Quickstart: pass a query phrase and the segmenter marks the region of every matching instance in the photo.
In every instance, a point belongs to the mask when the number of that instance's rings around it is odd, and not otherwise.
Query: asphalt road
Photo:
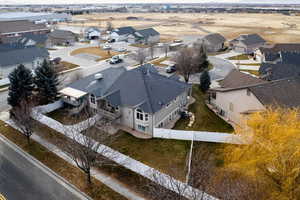
[[[14,150],[0,139],[0,192],[9,200],[75,200],[84,199],[86,198],[79,197],[66,188],[61,182],[57,182],[49,171],[44,171],[39,167],[31,162],[22,155]]]

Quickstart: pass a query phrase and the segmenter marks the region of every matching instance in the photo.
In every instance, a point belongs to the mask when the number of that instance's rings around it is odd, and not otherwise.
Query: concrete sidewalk
[[[116,192],[127,198],[131,200],[145,200],[145,198],[133,191],[117,180],[110,176],[100,171],[93,168],[91,172],[92,172],[91,175],[98,180]],[[34,133],[31,137],[32,139],[40,144],[60,157],[76,167],[77,167],[76,163],[71,159],[70,160],[69,156],[62,151],[56,146],[48,142],[36,134]],[[9,124],[11,126],[17,129],[11,120],[5,120],[5,122]],[[1,116],[5,116],[7,115],[3,115]]]

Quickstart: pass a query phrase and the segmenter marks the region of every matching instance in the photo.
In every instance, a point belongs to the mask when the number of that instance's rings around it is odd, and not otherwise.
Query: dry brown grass
[[[181,37],[184,35],[189,35],[198,36],[208,34],[200,29],[202,28],[210,32],[217,32],[223,34],[226,38],[231,39],[241,34],[250,33],[260,33],[267,41],[275,43],[282,42],[300,42],[300,16],[287,16],[280,14],[261,14],[239,13],[233,14],[219,13],[202,14],[204,13],[117,13],[99,13],[101,14],[79,15],[73,17],[88,19],[88,23],[85,24],[86,26],[93,25],[99,26],[99,22],[103,22],[101,26],[105,27],[106,21],[110,20],[114,27],[127,26],[133,26],[137,28],[153,27],[160,32],[162,37],[172,37],[176,38]],[[128,16],[140,17],[140,20],[126,20]],[[295,28],[289,27],[293,24],[299,25]],[[81,26],[81,23],[73,25]]]
[[[105,60],[112,57],[113,56],[121,54],[121,53],[110,50],[111,51],[100,49],[102,48],[96,47],[86,47],[88,48],[83,48],[77,49],[71,52],[71,55],[76,55],[84,53],[91,54],[102,57],[98,59],[97,61],[104,60]]]
[[[160,58],[150,62],[152,64],[158,66],[165,67],[168,65],[164,64],[161,63],[171,58],[169,57],[162,57],[164,58]]]
[[[74,166],[70,164],[47,149],[35,141],[31,141],[31,145],[28,145],[25,137],[15,129],[9,126],[2,121],[0,121],[0,130],[2,135],[3,135],[12,142],[19,146],[22,149],[51,169],[71,183],[83,192],[87,194],[95,200],[123,200],[127,199],[113,191],[109,188],[97,180],[93,178],[93,187],[87,187],[86,182],[86,177],[84,173],[80,170]]]

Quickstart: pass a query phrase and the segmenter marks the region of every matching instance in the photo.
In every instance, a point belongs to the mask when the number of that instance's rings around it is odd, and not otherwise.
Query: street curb
[[[74,68],[69,70],[65,70],[58,73],[59,74],[63,74],[74,71],[81,69],[80,65],[79,67]]]
[[[79,199],[84,200],[92,200],[92,198],[80,191],[80,190],[60,176],[52,170],[42,163],[26,152],[22,150],[22,149],[12,142],[10,141],[2,135],[0,135],[0,140],[6,144],[13,150],[25,158],[31,163],[48,175],[48,176],[52,178],[58,183],[64,187],[79,198]]]

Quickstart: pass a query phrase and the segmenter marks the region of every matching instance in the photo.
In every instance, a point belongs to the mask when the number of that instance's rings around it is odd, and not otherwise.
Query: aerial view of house
[[[78,107],[86,104],[92,109],[106,117],[115,120],[115,122],[141,132],[152,135],[154,127],[167,127],[170,123],[179,119],[180,111],[187,105],[189,97],[191,93],[191,86],[172,78],[168,78],[159,74],[149,63],[144,66],[128,71],[124,68],[110,68],[77,81],[60,91],[63,97],[65,103]]]
[[[49,46],[60,45],[64,45],[68,46],[73,45],[76,41],[76,36],[73,32],[69,31],[56,29],[48,34],[48,38],[47,42]]]
[[[196,45],[199,44],[199,45],[203,44],[205,45],[205,49],[209,52],[216,52],[220,51],[225,48],[224,44],[226,40],[221,34],[217,33],[212,33],[207,35],[197,40]]]
[[[123,41],[128,39],[128,36],[134,34],[136,31],[133,27],[129,26],[125,27],[121,27],[114,29],[110,35],[111,40],[112,39],[115,39],[117,41]]]

